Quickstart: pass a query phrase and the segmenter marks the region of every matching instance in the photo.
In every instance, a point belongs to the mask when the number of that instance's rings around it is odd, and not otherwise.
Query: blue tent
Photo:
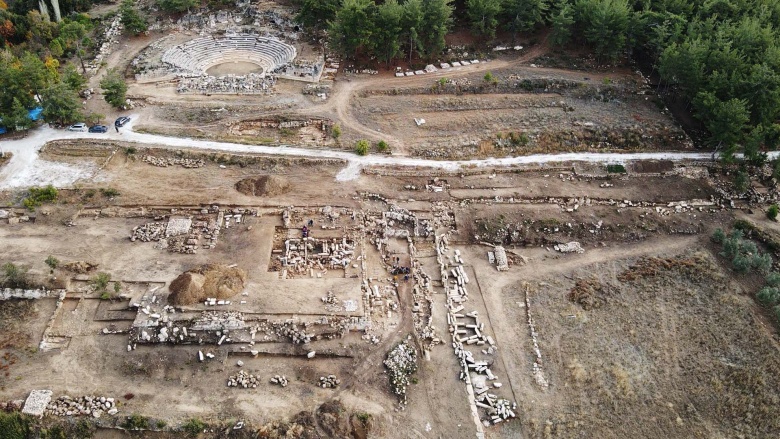
[[[41,108],[43,107],[37,107],[28,111],[28,116],[30,120],[35,121],[39,120],[41,118],[43,109]],[[0,134],[3,134],[7,132],[6,128],[2,126],[0,126]],[[2,123],[2,119],[0,119],[0,123]]]
[[[40,119],[43,111],[42,107],[37,107],[28,111],[28,116],[32,121],[36,121]]]

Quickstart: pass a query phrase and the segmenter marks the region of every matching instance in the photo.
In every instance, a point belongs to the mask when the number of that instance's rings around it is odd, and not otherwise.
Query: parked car
[[[126,123],[130,121],[130,118],[125,116],[124,116],[116,119],[115,124],[116,127],[123,127]]]
[[[84,123],[77,123],[70,126],[69,126],[67,130],[70,131],[86,132],[88,129],[87,125]]]
[[[90,127],[88,131],[91,133],[105,133],[108,131],[108,127],[104,125],[97,125]]]

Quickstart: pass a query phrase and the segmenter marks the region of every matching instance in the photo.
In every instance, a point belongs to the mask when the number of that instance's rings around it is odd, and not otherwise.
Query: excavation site
[[[774,18],[753,13],[753,0],[723,16],[699,0],[681,9],[608,0],[546,1],[340,0],[24,2],[0,0],[0,89],[0,302],[0,438],[472,438],[775,438],[780,436],[780,239],[776,121],[769,85],[776,69],[767,59],[775,46]],[[705,22],[733,42],[733,56],[703,29]],[[737,39],[749,21],[765,44]]]

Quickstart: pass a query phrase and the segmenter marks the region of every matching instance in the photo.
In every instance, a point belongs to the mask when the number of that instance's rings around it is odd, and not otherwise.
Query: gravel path
[[[39,158],[38,152],[45,143],[53,140],[86,138],[118,140],[174,148],[204,149],[245,153],[280,155],[344,160],[348,164],[337,176],[337,181],[346,181],[358,178],[363,167],[376,166],[435,168],[451,171],[464,167],[503,167],[527,164],[540,164],[562,162],[622,163],[634,160],[712,160],[712,152],[659,152],[637,153],[579,153],[541,154],[504,158],[493,158],[457,161],[449,160],[438,161],[418,158],[377,155],[359,156],[346,151],[318,150],[287,146],[268,146],[250,145],[137,133],[132,130],[133,122],[138,118],[132,117],[130,122],[117,133],[113,130],[105,134],[96,134],[53,129],[46,126],[35,129],[24,139],[0,142],[0,151],[13,153],[12,159],[0,171],[0,190],[48,184],[65,187],[95,171],[91,166],[80,166],[46,161]],[[769,153],[773,157],[779,153]]]

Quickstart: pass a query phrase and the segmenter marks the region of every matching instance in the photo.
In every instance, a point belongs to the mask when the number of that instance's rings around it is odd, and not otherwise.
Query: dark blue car
[[[116,119],[115,124],[116,127],[123,127],[126,123],[130,121],[130,118],[128,117],[123,116]]]
[[[90,127],[88,131],[91,133],[105,133],[108,131],[108,127],[104,125],[97,125]]]

